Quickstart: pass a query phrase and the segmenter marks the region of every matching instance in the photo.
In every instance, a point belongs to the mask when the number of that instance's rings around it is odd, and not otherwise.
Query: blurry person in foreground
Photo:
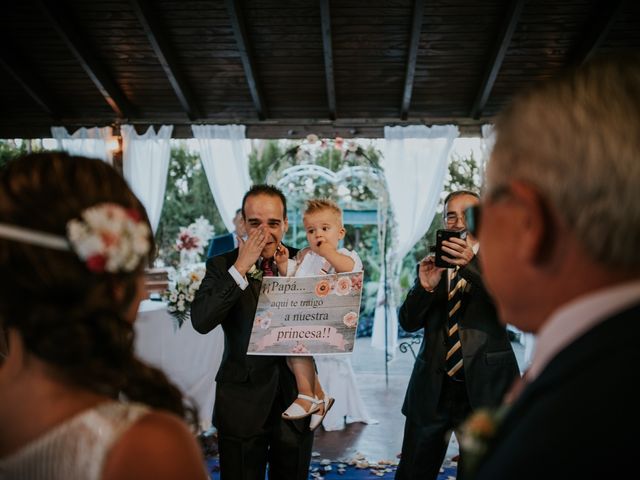
[[[640,193],[640,58],[636,53],[597,59],[542,84],[518,97],[496,122],[496,143],[487,169],[479,236],[484,251],[481,261],[489,289],[495,297],[501,320],[538,336],[532,363],[505,414],[481,433],[488,451],[475,478],[484,480],[519,479],[607,478],[624,474],[630,478],[638,476],[636,460],[640,414],[636,392],[639,376],[635,368],[640,362]],[[478,454],[483,442],[472,444]]]

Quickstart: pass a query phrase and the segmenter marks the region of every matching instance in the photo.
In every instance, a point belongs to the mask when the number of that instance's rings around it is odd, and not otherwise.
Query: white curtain
[[[192,131],[199,144],[201,159],[209,185],[219,212],[228,231],[232,233],[235,229],[232,221],[237,209],[241,207],[242,198],[251,185],[249,173],[249,163],[250,143],[245,137],[245,125],[192,125]]]
[[[385,306],[387,317],[387,350],[393,355],[397,346],[397,333],[398,321],[395,301],[391,293],[398,281],[399,268],[404,257],[417,242],[427,231],[433,219],[442,192],[447,170],[449,156],[454,140],[459,134],[458,128],[452,125],[427,127],[422,125],[385,127],[384,132],[385,140],[381,165],[384,170],[392,209],[397,227],[397,242],[387,256],[387,277],[389,282],[385,296],[385,281],[382,277],[378,291],[372,338],[372,346],[385,349]]]
[[[57,141],[58,149],[67,152],[72,155],[84,156],[91,158],[98,158],[112,165],[112,152],[110,148],[109,141],[113,139],[111,127],[106,127],[80,128],[70,135],[65,127],[51,127],[52,137]]]
[[[494,126],[490,124],[486,124],[481,127],[482,140],[481,138],[481,146],[482,156],[480,160],[479,169],[481,173],[481,178],[483,184],[484,178],[485,168],[486,164],[490,157],[494,145],[496,140]]]
[[[163,125],[156,134],[151,125],[144,134],[138,135],[132,125],[122,125],[121,130],[123,141],[123,170],[124,176],[131,188],[145,206],[154,233],[156,232],[159,222],[164,199],[170,158],[170,142],[173,126]]]

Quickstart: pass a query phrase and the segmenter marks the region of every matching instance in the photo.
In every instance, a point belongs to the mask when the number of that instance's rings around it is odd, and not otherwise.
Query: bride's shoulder
[[[170,413],[155,410],[151,410],[146,414],[142,416],[126,430],[113,446],[105,463],[102,480],[107,480],[127,478],[151,478],[156,479],[185,478],[206,479],[207,477],[200,448],[197,443],[194,435],[180,418]]]

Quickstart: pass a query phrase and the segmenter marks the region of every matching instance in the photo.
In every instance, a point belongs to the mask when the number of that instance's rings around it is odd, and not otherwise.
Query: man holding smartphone
[[[450,193],[445,199],[444,218],[448,233],[442,236],[437,256],[452,268],[437,267],[435,255],[428,256],[420,262],[416,281],[400,309],[399,322],[406,331],[424,330],[424,338],[414,366],[402,410],[406,418],[401,459],[396,475],[397,480],[420,479],[436,479],[445,456],[451,431],[456,430],[471,412],[480,407],[497,406],[519,373],[516,359],[505,328],[498,320],[494,304],[484,285],[478,262],[479,243],[468,231],[464,213],[467,208],[480,204],[477,193],[463,190]]]

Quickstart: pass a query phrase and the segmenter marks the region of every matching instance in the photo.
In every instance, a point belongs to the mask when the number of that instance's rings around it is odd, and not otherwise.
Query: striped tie
[[[446,367],[447,374],[451,377],[462,378],[464,376],[462,351],[459,334],[458,321],[460,314],[462,296],[466,285],[466,280],[457,275],[458,267],[451,273],[449,285],[448,304],[448,325]]]

